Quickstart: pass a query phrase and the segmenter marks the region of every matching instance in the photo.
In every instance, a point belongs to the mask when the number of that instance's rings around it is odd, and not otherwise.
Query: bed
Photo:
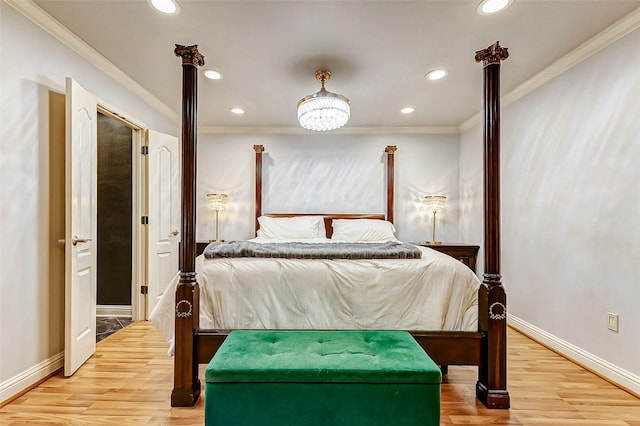
[[[478,291],[480,282],[472,270],[457,259],[429,248],[404,243],[395,239],[395,227],[381,215],[276,215],[259,216],[258,237],[247,241],[211,242],[196,259],[196,270],[200,292],[200,327],[204,329],[229,330],[237,329],[396,330],[414,331],[425,330],[477,331]],[[150,315],[150,319],[170,342],[174,338],[173,297],[178,280],[174,280]]]
[[[500,119],[499,96],[499,74],[501,61],[508,57],[507,50],[497,43],[476,53],[475,59],[484,65],[484,133],[485,157],[484,202],[485,256],[483,281],[477,283],[474,293],[476,319],[472,319],[472,330],[463,328],[434,330],[427,327],[408,330],[436,363],[443,365],[478,365],[478,380],[476,384],[476,394],[479,400],[489,408],[509,408],[509,396],[506,386],[506,295],[500,274],[499,185],[499,137]],[[204,65],[204,59],[195,46],[176,46],[175,53],[182,58],[183,76],[182,155],[183,192],[182,197],[182,242],[180,250],[180,271],[172,307],[175,337],[174,366],[174,387],[171,397],[171,406],[193,406],[199,397],[201,388],[198,365],[209,361],[229,333],[229,329],[201,327],[201,294],[206,297],[209,290],[200,285],[196,271],[195,210],[195,184],[196,178],[195,161],[197,141],[197,67]],[[387,213],[381,218],[388,223],[393,223],[394,188],[393,183],[395,146],[386,148],[387,158]],[[256,230],[261,217],[268,217],[262,213],[262,155],[265,148],[260,145],[254,147],[256,155]],[[341,215],[321,215],[331,222]],[[204,271],[201,258],[198,258],[199,270]],[[215,302],[212,307],[204,307],[215,312]],[[360,216],[341,219],[362,219]]]

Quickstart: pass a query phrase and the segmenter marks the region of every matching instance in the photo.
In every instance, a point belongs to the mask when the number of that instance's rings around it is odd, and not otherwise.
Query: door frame
[[[142,294],[142,287],[147,285],[148,281],[147,260],[148,249],[147,242],[147,227],[142,222],[142,217],[148,215],[148,198],[147,194],[148,182],[147,156],[142,154],[142,147],[147,145],[146,136],[148,128],[143,121],[136,118],[130,114],[98,98],[97,103],[98,112],[118,121],[132,129],[132,213],[131,221],[132,229],[131,313],[133,321],[146,320],[146,295]]]

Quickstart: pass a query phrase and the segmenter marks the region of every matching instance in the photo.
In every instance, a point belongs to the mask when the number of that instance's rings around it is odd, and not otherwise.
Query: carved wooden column
[[[198,365],[196,357],[194,330],[198,328],[199,314],[199,288],[196,280],[195,265],[196,250],[195,237],[195,219],[196,205],[195,200],[197,128],[197,67],[204,65],[204,57],[198,52],[197,45],[191,46],[176,45],[175,54],[182,58],[183,79],[182,122],[182,211],[180,257],[180,279],[176,290],[175,325],[174,385],[171,397],[171,406],[193,406],[200,395],[201,385],[198,376]]]
[[[397,146],[388,146],[384,149],[387,154],[387,208],[386,219],[393,224],[394,220],[394,179],[395,175],[394,166],[394,156]]]
[[[506,352],[506,297],[500,271],[500,63],[508,57],[508,51],[497,42],[491,46],[475,53],[475,62],[482,62],[484,70],[484,206],[485,272],[479,294],[479,330],[486,333],[486,355],[483,360],[483,365],[479,367],[479,376],[476,389],[477,396],[488,408],[509,408],[510,398],[507,389]]]
[[[255,229],[256,235],[259,228],[258,218],[262,215],[262,157],[264,150],[264,145],[254,145],[253,148],[256,153],[255,183]]]

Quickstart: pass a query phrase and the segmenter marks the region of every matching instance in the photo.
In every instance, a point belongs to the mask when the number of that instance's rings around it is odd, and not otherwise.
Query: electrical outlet
[[[612,331],[617,332],[619,331],[619,318],[618,314],[608,312],[607,314],[608,318],[608,326],[607,324],[608,329]]]

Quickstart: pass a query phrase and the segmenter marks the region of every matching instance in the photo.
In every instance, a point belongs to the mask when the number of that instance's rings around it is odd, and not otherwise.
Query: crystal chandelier
[[[341,127],[346,124],[350,116],[350,106],[349,99],[344,96],[330,92],[325,89],[325,82],[329,80],[331,72],[327,70],[318,70],[315,74],[316,78],[322,85],[320,91],[302,98],[297,104],[298,118],[301,126],[306,129],[318,131],[324,131],[333,130]]]

